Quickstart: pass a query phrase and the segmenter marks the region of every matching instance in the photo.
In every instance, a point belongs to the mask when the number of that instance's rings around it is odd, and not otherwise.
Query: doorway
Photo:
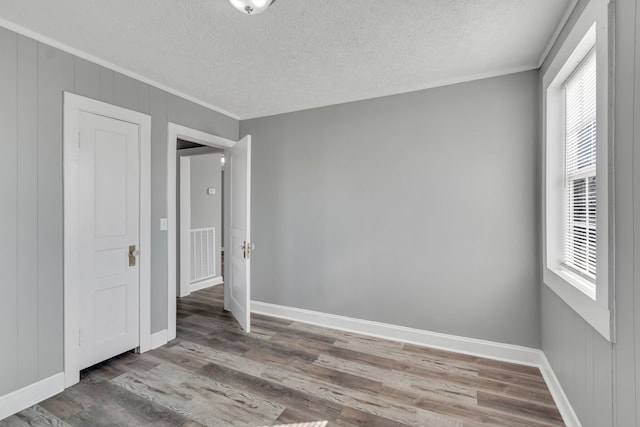
[[[176,338],[177,261],[177,173],[177,148],[179,139],[193,143],[224,150],[225,154],[225,174],[230,178],[224,180],[224,227],[225,256],[228,266],[225,270],[224,303],[225,310],[229,310],[246,332],[250,328],[250,252],[253,247],[250,241],[250,177],[251,136],[247,136],[239,141],[235,141],[199,131],[169,122],[168,129],[167,162],[167,225],[168,265],[167,269],[168,319],[166,342]],[[230,241],[232,228],[234,241]]]
[[[223,231],[224,193],[223,185],[224,165],[224,150],[178,139],[177,148],[178,185],[179,193],[177,197],[179,204],[177,221],[179,225],[177,229],[179,234],[177,273],[178,281],[177,293],[180,298],[185,297],[196,291],[223,283],[224,235]]]

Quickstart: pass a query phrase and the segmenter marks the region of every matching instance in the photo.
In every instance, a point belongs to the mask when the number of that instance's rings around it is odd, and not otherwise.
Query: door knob
[[[250,257],[251,251],[255,249],[255,244],[244,241],[241,247],[241,248],[243,251],[243,255],[245,259],[249,259]]]

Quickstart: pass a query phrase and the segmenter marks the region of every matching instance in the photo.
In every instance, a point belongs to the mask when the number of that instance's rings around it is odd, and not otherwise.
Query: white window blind
[[[576,69],[564,84],[565,104],[565,178],[566,216],[563,255],[563,263],[569,268],[594,281],[596,276],[596,104],[596,53],[592,51]]]

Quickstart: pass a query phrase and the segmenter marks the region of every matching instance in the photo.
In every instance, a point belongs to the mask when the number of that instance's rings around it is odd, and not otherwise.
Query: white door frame
[[[179,156],[180,168],[180,222],[179,226],[180,230],[180,260],[179,297],[185,297],[189,295],[191,291],[190,286],[190,269],[184,268],[191,265],[190,253],[188,253],[191,246],[191,199],[190,188],[191,188],[190,169],[191,161],[189,156]]]
[[[170,341],[176,338],[176,305],[177,285],[176,281],[177,261],[177,236],[176,213],[177,206],[176,201],[176,188],[177,138],[216,148],[225,149],[233,146],[237,141],[228,139],[169,122],[168,127],[167,160],[167,210],[168,228],[167,233],[168,263],[168,317],[167,340]],[[226,238],[226,230],[223,231]]]
[[[132,123],[139,126],[140,148],[140,244],[139,264],[140,268],[139,349],[141,353],[151,349],[150,311],[150,255],[151,213],[150,166],[151,116],[64,91],[63,145],[64,249],[64,273],[63,277],[64,285],[64,366],[65,388],[79,382],[79,358],[80,286],[78,278],[79,204],[78,173],[80,112],[86,112]]]

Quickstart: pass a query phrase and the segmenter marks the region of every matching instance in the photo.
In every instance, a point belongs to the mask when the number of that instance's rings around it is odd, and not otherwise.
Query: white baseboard
[[[581,427],[581,424],[561,385],[546,356],[544,353],[542,353],[539,367],[551,394],[567,427]]]
[[[59,393],[64,390],[64,373],[59,373],[45,379],[0,397],[0,420],[8,417]]]
[[[151,335],[151,346],[150,350],[152,350],[162,346],[168,343],[168,330],[163,330],[155,333]]]
[[[434,332],[401,326],[359,319],[256,301],[251,301],[251,308],[252,312],[344,331],[366,335],[385,339],[435,348],[497,360],[538,367],[546,382],[567,427],[580,427],[580,423],[569,401],[546,358],[541,350],[527,347],[501,343]]]
[[[430,347],[499,360],[534,366],[538,366],[540,359],[540,350],[525,347],[439,333],[390,324],[353,318],[260,302],[252,301],[251,308],[253,312],[317,325],[386,339]]]
[[[223,278],[222,276],[218,276],[210,279],[205,280],[193,283],[191,283],[190,287],[190,291],[193,292],[208,288],[214,286],[221,284],[223,284]]]

